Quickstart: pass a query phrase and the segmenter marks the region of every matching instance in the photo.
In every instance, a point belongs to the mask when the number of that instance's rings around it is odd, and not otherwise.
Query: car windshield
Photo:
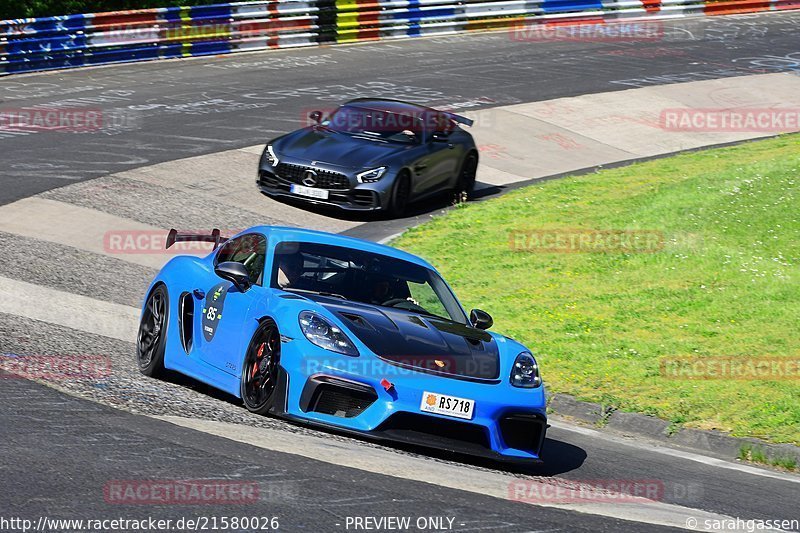
[[[302,242],[283,242],[277,246],[272,268],[271,286],[291,292],[319,294],[351,301],[403,310],[414,313],[441,318],[464,324],[467,318],[455,297],[441,277],[433,270],[410,262],[378,254],[336,246]]]
[[[426,111],[395,112],[371,109],[352,105],[343,105],[336,110],[321,124],[331,130],[377,141],[412,144],[422,142],[425,132]]]

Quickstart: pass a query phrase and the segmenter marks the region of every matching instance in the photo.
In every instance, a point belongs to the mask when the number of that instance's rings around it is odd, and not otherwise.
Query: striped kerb
[[[653,19],[693,14],[720,15],[777,10],[800,9],[800,0],[688,0],[665,9],[661,0],[618,1],[614,0],[487,0],[440,3],[427,0],[270,0],[259,2],[164,8],[0,21],[0,74],[90,65],[229,53],[239,51],[364,41],[435,34],[512,28],[516,39],[526,39],[526,25],[591,24],[616,21],[625,16],[640,17],[643,9]]]
[[[370,40],[376,40],[380,38],[380,30],[379,26],[380,16],[379,4],[373,0],[335,0],[337,14],[336,25],[337,42],[343,43]]]
[[[751,1],[753,0],[742,0],[738,1],[706,1],[704,12],[707,15],[724,15],[742,13],[749,13],[771,10],[771,2],[767,0]]]

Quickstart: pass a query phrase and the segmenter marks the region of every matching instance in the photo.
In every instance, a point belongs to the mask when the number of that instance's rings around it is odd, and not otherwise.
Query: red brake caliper
[[[262,343],[259,347],[257,353],[257,357],[253,364],[251,375],[251,380],[255,377],[258,372],[259,366],[259,360],[262,358],[266,343]]]

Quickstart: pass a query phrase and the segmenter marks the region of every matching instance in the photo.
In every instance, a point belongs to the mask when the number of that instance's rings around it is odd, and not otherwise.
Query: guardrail
[[[170,58],[224,54],[243,51],[401,38],[506,28],[535,28],[540,25],[561,25],[572,22],[590,24],[624,20],[647,20],[695,15],[714,15],[800,8],[799,0],[400,0],[275,0],[264,2],[245,2],[189,7],[177,7],[0,21],[0,75],[22,72]]]

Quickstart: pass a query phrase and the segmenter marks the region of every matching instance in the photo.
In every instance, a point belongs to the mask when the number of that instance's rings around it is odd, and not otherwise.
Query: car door
[[[232,282],[220,277],[212,271],[206,287],[198,287],[203,295],[202,305],[196,318],[199,346],[198,355],[203,362],[225,372],[238,376],[243,351],[251,338],[247,333],[247,326],[252,320],[251,314],[254,310],[254,304],[264,297],[265,290],[263,286],[266,251],[266,239],[263,234],[249,233],[228,241],[219,249],[214,259],[214,266],[227,261],[242,263],[250,274],[251,287],[242,293]]]
[[[452,182],[452,178],[457,171],[458,165],[458,150],[456,145],[449,140],[449,135],[452,130],[449,119],[440,113],[436,113],[425,121],[424,152],[414,164],[412,169],[415,174],[417,185],[415,192],[419,194],[429,193],[446,188]]]

